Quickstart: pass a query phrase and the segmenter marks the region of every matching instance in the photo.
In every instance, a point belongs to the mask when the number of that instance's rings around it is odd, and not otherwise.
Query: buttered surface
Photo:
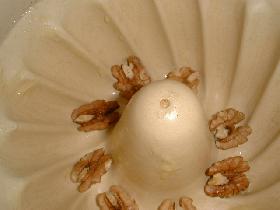
[[[96,209],[95,198],[96,194],[107,190],[111,184],[122,184],[137,201],[141,209],[155,210],[162,200],[169,197],[176,199],[183,195],[191,197],[199,210],[222,210],[277,209],[280,204],[280,171],[279,156],[280,142],[279,138],[280,108],[279,94],[280,88],[280,68],[279,64],[280,44],[279,9],[277,1],[252,0],[248,1],[194,1],[190,0],[170,2],[166,0],[160,1],[141,0],[137,1],[119,0],[115,1],[81,0],[45,0],[30,9],[15,26],[0,48],[1,94],[0,132],[1,138],[0,151],[1,163],[0,178],[4,180],[0,202],[4,209],[36,210],[87,209]],[[110,137],[106,132],[78,133],[70,118],[71,111],[80,105],[96,99],[112,99],[116,97],[116,93],[112,86],[114,81],[110,73],[110,66],[123,62],[126,57],[134,54],[140,57],[153,80],[163,79],[165,74],[181,66],[189,66],[200,71],[202,78],[198,97],[205,111],[205,118],[226,107],[233,107],[245,113],[253,130],[248,142],[238,148],[222,151],[212,148],[209,163],[231,156],[241,155],[250,161],[251,168],[248,174],[251,183],[247,193],[230,199],[219,199],[207,197],[202,190],[207,178],[202,175],[194,186],[189,181],[186,187],[169,190],[156,190],[151,193],[126,177],[115,167],[103,179],[102,183],[92,187],[88,193],[79,194],[68,178],[71,168],[78,158],[109,141]],[[166,117],[177,118],[172,113]],[[169,170],[167,166],[163,164],[163,170]],[[194,127],[201,125],[195,122]]]

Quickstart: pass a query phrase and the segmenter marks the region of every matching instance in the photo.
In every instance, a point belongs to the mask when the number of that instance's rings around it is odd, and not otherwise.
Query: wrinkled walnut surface
[[[245,119],[245,117],[244,113],[238,111],[232,108],[229,108],[214,114],[209,122],[209,128],[211,132],[214,136],[216,140],[216,144],[217,148],[224,150],[239,146],[239,145],[243,144],[248,141],[248,137],[252,132],[252,130],[248,125],[236,127],[236,124],[240,123],[241,121]]]
[[[196,208],[193,204],[192,205],[193,201],[191,198],[187,197],[182,197],[181,199],[180,197],[179,204],[184,210],[196,210]]]
[[[249,185],[249,181],[244,173],[250,169],[248,162],[243,160],[243,157],[239,156],[231,157],[221,161],[214,163],[211,167],[206,170],[205,174],[210,177],[205,185],[204,190],[206,194],[212,197],[221,197],[221,198],[234,196],[247,189]],[[218,174],[228,180],[225,184],[222,178],[219,184],[219,180],[213,180],[215,175]]]
[[[175,202],[173,200],[169,199],[165,199],[165,201],[164,199],[158,208],[158,210],[174,210],[176,209]]]
[[[193,91],[197,92],[198,87],[200,82],[199,76],[199,72],[195,71],[188,67],[182,67],[177,71],[173,71],[169,73],[168,73],[166,78],[169,79],[175,80],[183,83],[193,90]]]
[[[183,208],[181,209],[188,210],[196,210],[196,208],[193,204],[192,205],[193,201],[191,198],[187,197],[181,197],[179,200],[179,206]],[[176,210],[176,206],[175,201],[174,201],[170,199],[166,199],[162,201],[162,202],[158,208],[158,210]]]
[[[97,195],[97,203],[100,209],[101,210],[139,210],[139,209],[135,200],[130,197],[130,196],[122,187],[118,186],[111,186],[109,191],[107,192],[101,193]]]
[[[73,121],[74,122],[80,125],[78,128],[79,131],[83,131],[87,132],[95,130],[101,130],[105,129],[114,124],[119,120],[120,116],[120,114],[116,111],[119,107],[119,106],[118,102],[114,101],[110,101],[106,102],[105,100],[97,100],[87,104],[83,105],[73,111],[71,117]]]
[[[111,70],[113,77],[117,79],[117,81],[114,85],[114,88],[120,92],[120,95],[128,100],[139,90],[144,86],[150,83],[151,79],[146,72],[139,58],[135,56],[129,56],[127,60],[127,65],[132,67],[131,72],[132,70],[132,77],[129,77],[128,73],[125,72],[123,66],[119,65],[116,65],[112,66]]]
[[[110,155],[106,155],[104,150],[103,148],[87,154],[78,161],[74,166],[71,172],[71,176],[70,177],[72,182],[77,183],[79,183],[78,191],[80,192],[84,192],[90,188],[93,184],[99,183],[101,182],[101,178],[109,169],[111,165],[112,161],[112,159]]]

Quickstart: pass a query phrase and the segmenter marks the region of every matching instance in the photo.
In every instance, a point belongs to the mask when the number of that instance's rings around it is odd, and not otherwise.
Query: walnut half
[[[87,132],[95,130],[101,130],[105,129],[114,124],[119,120],[120,116],[120,114],[116,111],[119,107],[119,105],[117,101],[110,101],[106,102],[105,100],[97,100],[87,104],[83,105],[73,111],[71,117],[73,122],[79,124],[78,130]]]
[[[165,201],[164,199],[158,208],[158,210],[174,210],[176,209],[175,202],[173,200],[169,199],[165,199]]]
[[[196,208],[193,204],[192,205],[193,201],[191,198],[187,197],[181,197],[179,200],[179,206],[183,208],[181,209],[188,210],[196,210]],[[165,201],[164,199],[158,208],[158,210],[176,210],[176,205],[174,201],[170,199],[165,199]]]
[[[212,116],[211,120],[209,122],[209,128],[211,132],[214,136],[216,140],[216,148],[224,150],[229,149],[234,147],[238,147],[239,145],[243,144],[248,141],[248,137],[252,132],[252,130],[248,125],[236,127],[236,125],[240,122],[245,119],[245,115],[243,113],[236,110],[232,108],[228,108],[219,112]]]
[[[129,56],[127,60],[127,68],[125,68],[125,65],[116,65],[112,66],[111,70],[113,77],[117,79],[117,81],[114,85],[114,88],[119,91],[120,91],[120,96],[121,96],[128,100],[139,90],[144,86],[150,83],[151,79],[146,72],[139,58],[135,56]],[[129,72],[125,72],[126,69]],[[128,74],[133,74],[131,75]]]
[[[112,161],[111,155],[109,155],[105,154],[105,150],[102,148],[87,154],[78,161],[74,166],[71,172],[71,176],[70,177],[72,182],[77,183],[79,183],[78,191],[80,192],[84,192],[90,188],[93,184],[99,183],[101,182],[101,178],[109,169],[111,167]]]
[[[192,205],[193,201],[191,198],[187,197],[181,197],[179,201],[179,205],[185,210],[196,210],[196,208],[193,204]]]
[[[139,210],[139,209],[135,200],[131,198],[127,192],[121,187],[119,186],[111,186],[109,192],[107,192],[101,193],[97,195],[97,203],[100,209],[101,210]]]
[[[173,71],[167,74],[166,78],[169,79],[175,80],[183,83],[190,88],[195,92],[199,91],[197,90],[200,82],[199,76],[199,72],[195,71],[188,67],[182,67],[177,71]]]
[[[239,156],[231,157],[221,161],[214,163],[211,167],[206,170],[205,174],[210,177],[207,182],[204,188],[205,193],[209,196],[214,197],[221,197],[221,198],[234,196],[247,189],[249,185],[249,181],[244,173],[250,169],[248,162],[243,160],[243,157]]]

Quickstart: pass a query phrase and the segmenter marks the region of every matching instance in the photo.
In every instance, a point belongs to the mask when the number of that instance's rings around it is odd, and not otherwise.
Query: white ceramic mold
[[[160,201],[166,196],[174,197],[183,193],[193,198],[195,204],[199,210],[278,210],[280,205],[280,93],[280,1],[276,0],[133,0],[45,0],[31,7],[8,35],[0,49],[1,94],[0,115],[0,210],[82,210],[97,209],[95,201],[96,194],[107,190],[111,184],[123,184],[140,204],[141,209],[150,210],[156,209]],[[240,154],[249,160],[251,168],[248,174],[251,183],[247,193],[228,199],[219,199],[207,197],[203,192],[203,188],[188,190],[151,192],[132,184],[124,178],[116,177],[113,170],[104,177],[102,183],[94,186],[85,194],[78,193],[75,185],[70,182],[69,175],[72,166],[84,154],[105,144],[108,135],[104,132],[78,133],[70,118],[71,111],[79,105],[97,99],[111,99],[117,97],[112,85],[114,81],[110,73],[110,67],[114,64],[121,64],[129,54],[140,57],[153,80],[163,79],[166,73],[182,66],[189,66],[201,72],[201,85],[199,91],[199,98],[208,118],[216,112],[227,107],[233,107],[245,113],[253,131],[247,143],[237,148],[226,151],[219,151],[213,147],[214,157],[208,162],[214,162],[223,158]],[[6,5],[0,9],[17,7],[18,1],[3,1]],[[12,16],[1,12],[1,23]],[[2,36],[8,29],[8,23],[1,32]],[[28,5],[29,1],[22,1],[22,5]]]

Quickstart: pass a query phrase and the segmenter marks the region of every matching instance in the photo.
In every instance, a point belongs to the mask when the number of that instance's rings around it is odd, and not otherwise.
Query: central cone
[[[163,80],[151,84],[143,88],[135,94],[127,106],[120,120],[117,124],[112,133],[111,140],[111,148],[116,167],[128,178],[134,182],[143,186],[156,189],[168,189],[186,186],[192,183],[199,177],[203,176],[208,164],[210,153],[210,141],[207,123],[202,107],[195,94],[185,85],[176,81],[168,80]]]

